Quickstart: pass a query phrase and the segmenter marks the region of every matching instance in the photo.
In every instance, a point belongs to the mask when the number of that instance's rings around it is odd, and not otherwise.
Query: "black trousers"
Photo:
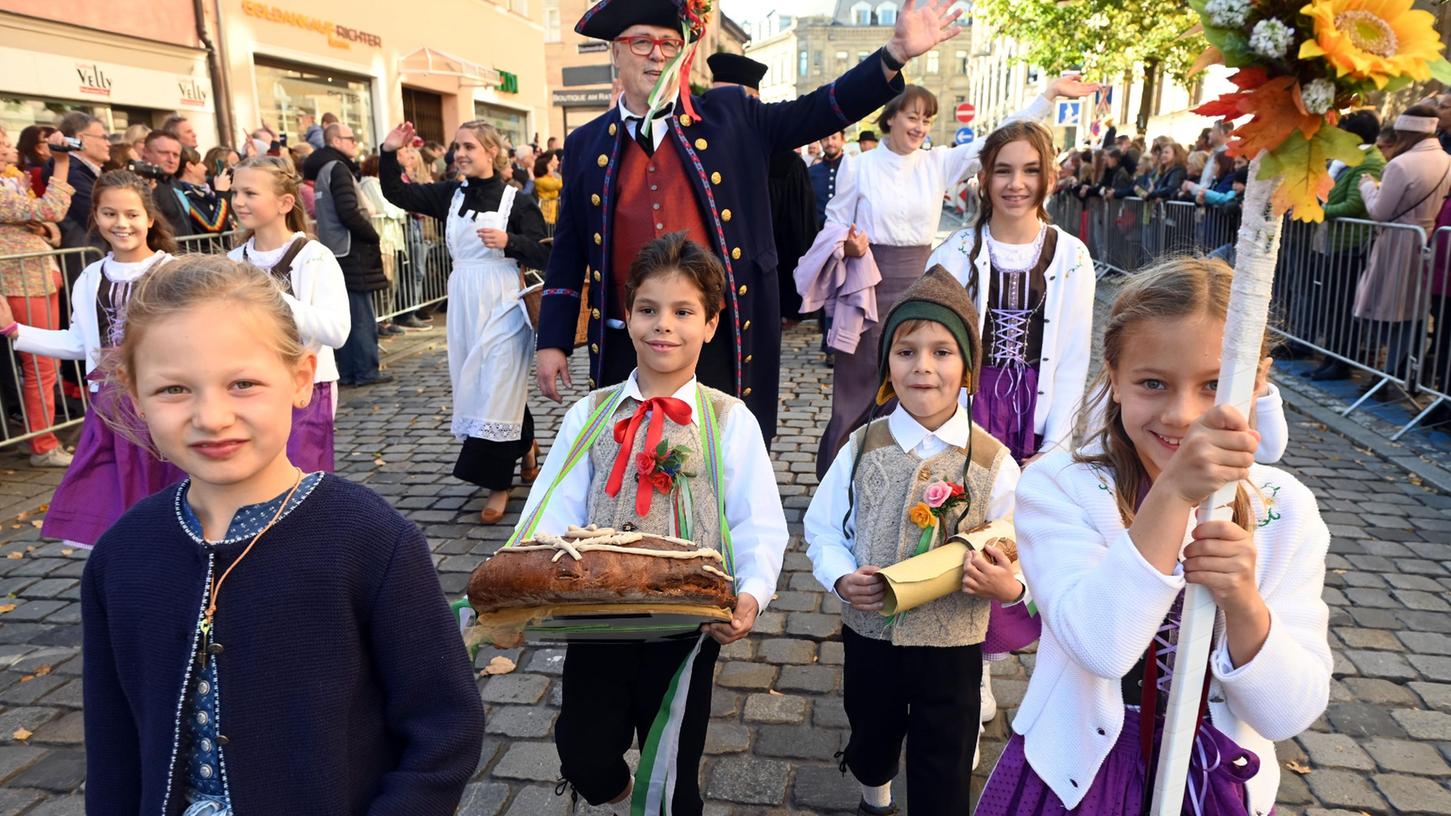
[[[504,490],[513,486],[516,466],[529,453],[535,438],[534,421],[531,413],[526,405],[520,440],[501,442],[470,437],[465,439],[453,470],[454,477],[490,490]]]
[[[982,661],[981,646],[941,647],[895,646],[888,641],[866,638],[843,626],[842,637],[844,648],[843,687],[844,705],[852,732],[844,754],[845,765],[863,785],[876,786],[888,783],[897,775],[903,739],[907,741],[907,769],[908,811],[914,816],[964,816],[969,813],[973,755],[978,736]]]
[[[643,747],[672,678],[695,644],[695,638],[635,644],[572,643],[567,647],[563,675],[563,704],[555,726],[555,742],[561,761],[561,774],[589,804],[600,805],[622,794],[632,778],[623,756],[636,741]],[[721,647],[708,637],[701,646],[690,681],[677,759],[678,775],[671,811],[679,816],[700,816],[704,808],[699,785],[699,769],[709,722],[714,669]]]
[[[729,329],[724,324],[724,314],[722,323],[712,341],[703,346],[700,359],[697,365],[697,378],[703,384],[732,395],[736,394],[734,380],[734,349]],[[602,388],[625,381],[637,364],[636,352],[626,329],[605,328],[606,335],[600,373],[597,386]]]

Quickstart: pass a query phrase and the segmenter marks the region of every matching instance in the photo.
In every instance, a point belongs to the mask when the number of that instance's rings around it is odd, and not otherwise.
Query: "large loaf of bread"
[[[542,536],[499,551],[475,570],[467,587],[471,606],[481,614],[513,609],[571,604],[700,604],[730,611],[735,605],[732,577],[727,574],[720,554],[681,539],[592,527],[571,529],[562,537]]]

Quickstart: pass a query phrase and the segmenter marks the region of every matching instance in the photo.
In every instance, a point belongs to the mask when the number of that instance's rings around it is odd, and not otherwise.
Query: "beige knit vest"
[[[951,447],[925,461],[902,449],[892,437],[885,417],[852,434],[853,450],[863,451],[854,481],[856,519],[853,552],[859,566],[887,566],[914,556],[923,531],[909,519],[909,510],[921,501],[925,487],[939,480],[965,485],[971,497],[969,510],[957,530],[966,531],[984,524],[994,482],[1002,463],[1010,457],[1009,450],[976,424],[972,425],[971,460],[964,483],[963,467],[968,451]],[[902,646],[967,646],[984,641],[990,610],[988,599],[957,592],[901,614],[892,625],[880,612],[862,612],[845,605],[843,611],[844,623],[858,634]],[[960,504],[949,513],[942,525],[950,525],[962,511]],[[939,531],[932,546],[940,546],[947,537]]]
[[[642,423],[638,429],[621,489],[616,496],[609,496],[604,488],[621,448],[613,433],[615,424],[632,416],[640,403],[628,397],[622,400],[589,452],[594,475],[588,509],[590,523],[617,529],[629,529],[656,535],[670,535],[673,512],[672,495],[655,492],[648,514],[642,518],[636,512],[637,491],[645,488],[636,481],[635,455],[644,450],[648,422]],[[688,481],[692,506],[692,541],[700,547],[720,550],[721,540],[717,495],[707,467],[696,400],[688,399],[692,410],[692,423],[688,426],[680,426],[666,418],[662,439],[672,448],[682,446],[688,450],[681,472],[689,474]],[[701,391],[714,407],[717,420],[717,437],[722,433],[728,412],[741,405],[740,401],[717,390],[702,386]],[[615,388],[596,390],[590,396],[592,409],[596,409],[614,394]]]

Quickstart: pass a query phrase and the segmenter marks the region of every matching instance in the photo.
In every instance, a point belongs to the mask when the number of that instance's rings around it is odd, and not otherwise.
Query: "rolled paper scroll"
[[[961,590],[965,559],[969,552],[981,552],[989,543],[1004,550],[1011,560],[1016,560],[1015,530],[1010,522],[996,521],[972,531],[953,535],[942,545],[923,554],[897,563],[883,569],[878,574],[886,581],[886,591],[881,615],[888,616],[898,614]]]

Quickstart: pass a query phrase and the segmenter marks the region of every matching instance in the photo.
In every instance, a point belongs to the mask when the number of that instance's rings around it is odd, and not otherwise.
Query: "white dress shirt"
[[[655,148],[658,150],[669,128],[669,118],[674,108],[674,101],[662,107],[652,125],[650,135],[653,140]],[[631,139],[635,139],[639,122],[646,115],[642,112],[637,113],[629,109],[622,93],[617,103],[627,132]]]
[[[937,233],[944,196],[965,176],[976,173],[982,142],[976,141],[968,144],[914,151],[907,155],[896,154],[884,144],[850,162],[844,162],[837,173],[836,192],[826,208],[826,221],[843,226],[855,225],[873,243],[892,246],[930,246]],[[1041,120],[1051,115],[1052,103],[1041,95],[1025,109],[1006,120]]]
[[[789,535],[773,468],[756,417],[741,403],[726,413],[719,435],[724,465],[724,505],[734,556],[737,593],[751,594],[763,612],[775,592]],[[534,534],[562,535],[571,525],[589,525],[588,508],[591,491],[604,489],[602,480],[597,484],[590,457],[586,455],[562,480],[542,512]],[[575,403],[566,414],[520,517],[528,518],[563,469],[568,453],[585,427],[594,408],[589,396]],[[671,396],[692,405],[692,430],[700,434],[697,381],[693,378]],[[644,401],[634,374],[623,385],[626,399]],[[706,476],[702,467],[698,477]]]
[[[344,276],[334,254],[317,240],[309,240],[291,263],[291,294],[284,294],[305,345],[317,355],[318,362],[315,377],[316,383],[335,382],[339,377],[333,350],[342,346],[346,341],[351,329],[351,316]],[[280,248],[265,252],[256,250],[252,239],[227,254],[233,260],[245,260],[268,272],[279,262],[292,242],[304,234],[295,232]]]
[[[1186,583],[1180,566],[1168,576],[1146,562],[1125,528],[1116,502],[1112,477],[1089,465],[1075,462],[1067,451],[1053,451],[1027,469],[1019,487],[1016,526],[1022,569],[1044,622],[1036,665],[1012,728],[1024,737],[1029,766],[1071,810],[1079,805],[1122,731],[1124,706],[1120,680],[1135,666]],[[1285,471],[1256,464],[1250,468],[1247,490],[1255,517],[1256,585],[1270,612],[1270,634],[1254,658],[1235,668],[1229,655],[1222,614],[1217,618],[1210,661],[1209,707],[1213,725],[1261,760],[1258,772],[1247,784],[1251,814],[1265,815],[1273,806],[1280,776],[1273,740],[1287,740],[1310,727],[1327,707],[1333,663],[1327,637],[1328,608],[1322,598],[1329,534],[1310,490]],[[1192,513],[1187,520],[1184,541],[1188,542],[1194,526]]]
[[[808,557],[812,563],[814,576],[825,589],[834,593],[837,580],[858,568],[853,549],[857,504],[870,499],[857,494],[855,503],[849,504],[848,493],[856,454],[854,439],[849,437],[817,487],[803,521]],[[966,448],[972,428],[970,417],[961,405],[947,422],[935,430],[928,430],[899,405],[888,418],[888,428],[894,441],[903,450],[922,460],[932,457],[951,447]],[[986,515],[986,520],[1012,520],[1015,492],[1021,473],[1016,464],[1008,457],[1003,463],[993,484]],[[846,535],[842,534],[844,516],[846,520]]]
[[[172,259],[170,254],[158,251],[142,261],[131,263],[116,262],[112,254],[87,266],[77,280],[72,293],[72,313],[68,328],[53,330],[20,325],[13,339],[15,350],[68,360],[85,360],[87,376],[98,367],[103,349],[97,315],[97,300],[101,285],[107,280],[118,283],[134,282],[157,264]],[[100,382],[91,381],[88,386],[92,392],[99,391]]]

